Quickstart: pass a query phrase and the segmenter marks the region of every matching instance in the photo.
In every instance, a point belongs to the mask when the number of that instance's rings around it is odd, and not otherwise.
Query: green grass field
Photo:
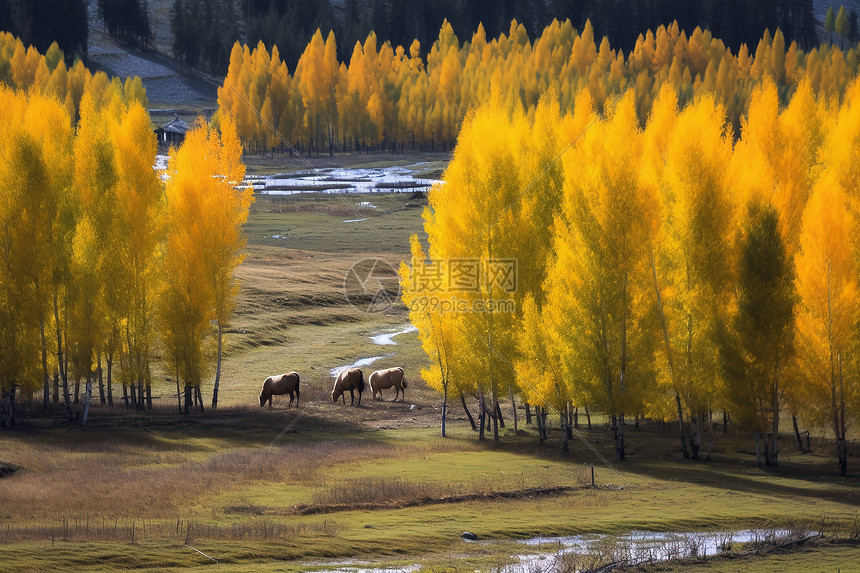
[[[420,564],[423,571],[489,571],[515,562],[514,556],[536,550],[518,542],[525,537],[632,531],[695,531],[793,527],[824,531],[826,538],[795,548],[756,555],[734,547],[732,558],[650,566],[649,571],[845,571],[858,570],[860,481],[839,476],[830,444],[819,431],[812,454],[795,453],[789,436],[784,437],[780,467],[767,471],[755,467],[750,437],[718,428],[712,462],[681,460],[674,426],[654,423],[628,428],[629,460],[610,464],[615,448],[606,425],[578,429],[569,454],[561,452],[557,419],[544,446],[519,409],[519,432],[513,433],[511,404],[502,404],[507,425],[498,441],[478,442],[458,402],[451,405],[447,439],[439,436],[440,396],[422,383],[419,372],[426,361],[414,332],[398,335],[394,345],[375,345],[369,336],[404,329],[409,317],[400,305],[373,314],[347,303],[343,278],[356,261],[377,257],[396,267],[408,254],[408,235],[421,232],[421,201],[396,193],[371,197],[377,207],[363,223],[343,223],[366,197],[308,196],[257,199],[249,219],[247,256],[238,273],[243,282],[234,320],[228,331],[218,410],[177,414],[174,383],[161,374],[154,409],[143,413],[93,405],[87,427],[73,425],[34,404],[27,424],[0,432],[0,462],[16,465],[19,471],[0,479],[0,571],[89,570],[210,570],[214,564],[228,571],[319,571],[352,567],[401,569]],[[410,381],[405,402],[375,401],[367,391],[359,408],[331,402],[331,368],[372,356],[382,356],[369,368],[403,365]],[[288,409],[285,397],[275,397],[273,408],[258,408],[258,390],[265,376],[290,370],[302,374],[301,407]],[[460,537],[467,530],[480,539],[471,544]]]

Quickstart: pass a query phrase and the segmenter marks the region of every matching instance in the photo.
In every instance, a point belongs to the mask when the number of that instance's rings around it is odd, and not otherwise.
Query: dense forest
[[[69,59],[67,63],[71,63],[75,57],[86,57],[88,36],[87,0],[0,0],[0,31],[6,31],[21,39],[25,46],[31,45],[44,54],[54,41]]]
[[[752,48],[766,29],[781,29],[788,44],[795,40],[801,48],[808,49],[817,43],[811,0],[539,0],[417,0],[410,2],[383,0],[310,0],[299,2],[285,0],[174,0],[172,22],[176,38],[175,55],[190,65],[199,65],[220,73],[226,72],[231,45],[238,40],[253,46],[261,41],[267,46],[278,45],[281,57],[292,70],[316,29],[334,32],[338,40],[338,58],[343,60],[348,58],[356,41],[363,41],[372,29],[381,43],[407,46],[417,39],[421,46],[429,46],[435,39],[444,20],[448,21],[458,37],[469,37],[481,23],[490,38],[507,31],[512,18],[521,23],[530,35],[537,34],[554,20],[569,20],[579,29],[590,19],[598,38],[606,36],[614,47],[626,53],[633,49],[637,36],[677,20],[681,30],[708,29],[736,54],[742,43]]]
[[[496,92],[529,108],[545,97],[556,99],[563,109],[573,109],[578,90],[588,87],[597,110],[629,89],[634,92],[638,117],[643,125],[663,84],[675,85],[682,106],[700,94],[711,93],[724,105],[732,127],[739,130],[754,88],[765,78],[774,78],[782,103],[788,99],[804,76],[817,96],[840,98],[859,68],[856,47],[843,52],[838,46],[824,44],[805,53],[795,42],[788,43],[779,28],[772,36],[767,30],[749,51],[744,43],[736,55],[706,29],[681,30],[676,22],[638,36],[633,50],[625,53],[597,36],[589,19],[579,31],[568,20],[552,22],[532,41],[523,25],[513,20],[507,32],[491,39],[480,24],[469,40],[461,41],[446,21],[424,59],[417,39],[407,48],[380,42],[372,31],[362,44],[356,42],[349,60],[337,60],[335,35],[316,32],[292,71],[281,58],[278,45],[269,53],[261,41],[255,48],[234,44],[227,76],[218,94],[219,106],[236,117],[238,133],[247,150],[315,151],[392,149],[452,149],[465,115]]]

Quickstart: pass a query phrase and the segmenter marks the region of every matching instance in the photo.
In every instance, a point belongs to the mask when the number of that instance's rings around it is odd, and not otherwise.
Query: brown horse
[[[358,404],[360,407],[361,396],[364,390],[365,384],[362,370],[358,368],[348,368],[339,373],[335,381],[332,392],[332,399],[335,403],[338,397],[342,397],[345,405],[345,399],[344,392],[348,390],[351,395],[351,404],[355,404],[354,390],[358,391]]]
[[[272,407],[272,395],[280,395],[289,394],[290,400],[288,407],[292,406],[293,402],[293,395],[295,392],[296,408],[299,404],[300,390],[300,378],[297,372],[290,372],[290,373],[267,377],[263,383],[259,399],[262,408],[268,400],[270,408]]]
[[[395,402],[402,393],[405,400],[405,389],[407,385],[403,369],[404,368],[398,367],[383,370],[373,371],[368,378],[372,394],[375,399],[378,393],[381,400],[382,398],[382,390],[394,387],[396,391]]]

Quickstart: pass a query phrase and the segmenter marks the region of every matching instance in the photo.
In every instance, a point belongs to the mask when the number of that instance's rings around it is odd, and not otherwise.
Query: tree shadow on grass
[[[794,449],[789,435],[779,441],[782,447],[780,465],[763,469],[756,466],[754,454],[746,451],[753,438],[742,435],[718,433],[710,461],[682,459],[678,435],[654,425],[643,425],[639,431],[627,427],[628,456],[624,462],[614,462],[614,444],[610,428],[597,428],[584,434],[590,445],[616,469],[656,479],[681,482],[754,494],[823,500],[853,506],[860,506],[860,479],[840,476],[838,464],[827,443],[820,453],[802,454]],[[576,450],[572,457],[600,466],[605,464],[593,451],[574,438],[570,446]]]

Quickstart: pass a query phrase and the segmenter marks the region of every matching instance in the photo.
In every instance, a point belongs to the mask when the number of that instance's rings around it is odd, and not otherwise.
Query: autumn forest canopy
[[[774,80],[783,106],[804,77],[817,97],[841,99],[858,70],[858,48],[826,43],[805,52],[796,41],[788,41],[780,28],[765,32],[754,44],[733,50],[719,38],[698,27],[685,31],[675,22],[637,36],[631,52],[619,51],[587,21],[579,31],[568,21],[553,21],[533,40],[516,19],[497,37],[490,37],[481,25],[463,42],[446,21],[424,57],[424,47],[416,40],[400,47],[380,40],[374,32],[352,46],[350,57],[339,60],[336,35],[316,32],[291,71],[277,47],[233,45],[227,76],[218,94],[219,104],[236,118],[239,135],[247,150],[292,149],[310,153],[383,149],[452,149],[466,114],[495,93],[530,110],[545,96],[557,100],[563,110],[572,110],[578,93],[587,88],[599,113],[607,103],[629,90],[633,92],[638,120],[644,125],[657,94],[666,83],[676,86],[681,107],[704,94],[713,94],[724,109],[736,133],[748,108],[752,91],[768,77]],[[843,33],[847,20],[843,9],[839,16]]]
[[[633,49],[638,35],[675,21],[687,32],[697,27],[710,30],[736,53],[742,43],[753,47],[765,29],[781,29],[788,42],[795,41],[804,49],[811,49],[817,42],[812,0],[731,0],[718,2],[710,0],[413,0],[406,2],[392,2],[388,0],[306,0],[299,2],[288,0],[247,0],[237,3],[220,0],[175,0],[171,17],[176,40],[174,51],[176,57],[192,65],[202,66],[222,75],[226,72],[231,45],[236,41],[253,46],[262,41],[267,46],[277,45],[282,58],[292,70],[315,30],[332,31],[339,40],[337,55],[341,61],[349,60],[355,41],[363,42],[372,30],[381,44],[409,46],[414,39],[427,48],[435,40],[443,21],[449,22],[458,38],[469,38],[481,24],[491,39],[507,32],[512,19],[522,23],[530,35],[536,35],[554,20],[569,20],[580,30],[590,19],[598,38],[607,37],[613,47],[628,53]],[[130,4],[140,0],[100,0],[109,4]]]

